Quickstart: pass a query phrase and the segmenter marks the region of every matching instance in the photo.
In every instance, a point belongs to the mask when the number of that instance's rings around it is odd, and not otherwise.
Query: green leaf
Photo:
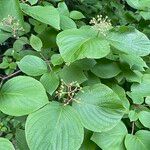
[[[146,130],[140,130],[136,132],[135,135],[130,134],[126,135],[125,141],[125,145],[127,149],[128,150],[149,150],[150,146],[150,132]]]
[[[64,62],[60,54],[53,54],[51,58],[51,62],[54,66],[59,65],[60,65]]]
[[[65,30],[73,28],[77,28],[76,24],[73,20],[68,17],[64,15],[61,15],[60,18],[60,28],[63,30]]]
[[[28,2],[32,5],[36,4],[38,1],[39,0],[28,0]]]
[[[145,103],[149,105],[150,105],[150,96],[147,96],[145,100]]]
[[[120,27],[118,30],[119,31],[111,31],[108,36],[107,38],[108,38],[112,46],[119,50],[120,51],[125,53],[128,54],[139,56],[145,56],[149,54],[150,54],[150,41],[146,36],[146,35],[139,31],[135,29],[132,30],[128,29],[127,30],[123,32],[123,30],[122,32]]]
[[[26,140],[25,135],[25,131],[21,129],[18,129],[16,132],[16,136],[15,137],[17,145],[17,147],[21,150],[29,150]]]
[[[70,18],[74,19],[75,20],[79,20],[85,18],[85,17],[81,12],[73,10],[73,11],[70,12]]]
[[[136,9],[142,10],[146,10],[150,8],[150,7],[149,3],[150,5],[150,0],[126,0],[128,4],[132,7]]]
[[[74,101],[73,106],[77,111],[80,114],[84,127],[92,131],[99,132],[110,130],[112,128],[120,121],[123,115],[124,108],[119,98],[110,88],[103,84],[95,84],[95,85],[84,87],[83,90],[85,92],[79,92],[76,96],[75,98],[77,102],[75,102]]]
[[[128,115],[128,116],[130,120],[130,122],[137,121],[138,119],[138,115],[136,111],[135,110],[131,110]]]
[[[145,74],[142,79],[142,80],[140,84],[138,83],[133,83],[131,87],[132,94],[135,95],[140,95],[138,96],[143,97],[150,96],[150,87],[149,89],[150,85],[150,74]]]
[[[96,146],[97,147],[95,143],[92,141],[90,139],[93,133],[94,132],[88,131],[90,130],[85,130],[84,136],[84,140],[79,150],[96,150]]]
[[[120,56],[120,61],[124,63],[128,63],[130,67],[130,68],[135,69],[141,71],[145,71],[144,67],[147,68],[148,68],[147,64],[146,63],[141,57],[134,55],[128,54],[130,55],[122,54]]]
[[[37,51],[41,51],[42,46],[42,42],[40,38],[34,35],[31,35],[30,41],[30,45],[33,46],[31,47]]]
[[[69,16],[69,11],[67,6],[65,2],[59,2],[58,6],[58,10],[61,15]]]
[[[120,86],[116,84],[112,83],[111,88],[119,97],[122,102],[124,107],[125,107],[127,112],[128,112],[130,105],[130,104],[126,96],[126,93],[124,89]]]
[[[91,29],[69,29],[71,30],[66,30],[58,34],[57,39],[57,45],[58,43],[60,53],[63,59],[67,62],[71,62],[84,58],[93,58],[98,59],[104,57],[108,54],[109,54],[110,50],[109,44],[106,40],[99,37],[97,37],[97,32]]]
[[[59,13],[56,8],[55,8],[52,6],[30,6],[26,4],[23,4],[21,5],[23,12],[37,20],[43,23],[50,25],[55,28],[58,29],[60,29],[60,20]]]
[[[144,98],[142,97],[140,93],[135,93],[137,92],[133,93],[135,92],[127,92],[127,94],[132,100],[134,104],[142,104],[144,102]]]
[[[42,41],[43,45],[43,49],[55,48],[57,46],[56,43],[56,39],[57,31],[49,27],[47,28],[43,31],[43,32],[38,35],[39,37]]]
[[[140,9],[140,1],[138,0],[126,0],[127,3],[132,7],[136,9]]]
[[[32,114],[29,115],[27,119],[25,128],[27,141],[28,145],[31,150],[42,150],[46,149],[51,150],[78,150],[81,145],[83,140],[84,132],[83,127],[81,123],[78,115],[74,109],[70,106],[63,106],[62,104],[55,102],[51,102],[51,103],[47,105],[41,109]]]
[[[10,33],[5,32],[1,30],[0,31],[0,44],[1,44],[10,37],[13,35]]]
[[[134,71],[127,69],[126,71],[125,68],[123,74],[127,81],[130,82],[136,82],[141,83],[141,82],[143,75],[140,71],[134,70]]]
[[[92,137],[91,136],[91,140],[95,142],[101,149],[106,150],[125,150],[124,141],[124,139],[127,133],[127,129],[123,122],[119,122],[115,127],[108,131],[99,133],[94,133]]]
[[[150,11],[141,11],[140,14],[145,20],[150,20]]]
[[[59,73],[59,77],[65,81],[63,82],[70,83],[74,81],[76,81],[80,84],[87,80],[87,79],[83,71],[83,70],[78,67],[74,65],[69,65],[71,66],[65,66]]]
[[[86,71],[90,70],[90,68],[94,67],[94,66],[96,63],[97,62],[93,59],[85,59],[87,58],[83,59],[77,61],[73,63],[72,64],[72,65],[77,67],[81,69],[82,70],[86,70]]]
[[[0,91],[0,109],[3,113],[14,116],[20,116],[25,115],[31,113],[36,110],[40,108],[46,104],[47,102],[48,104],[48,99],[44,88],[40,82],[30,77],[24,76],[17,76],[19,77],[15,77],[9,80],[3,85],[1,90]]]
[[[59,79],[57,75],[53,72],[51,71],[50,73],[46,73],[40,78],[40,82],[42,83],[46,90],[51,96],[53,93],[57,88],[59,84]]]
[[[26,56],[22,58],[20,62],[17,63],[19,68],[20,68],[21,71],[28,75],[33,76],[39,76],[47,72],[47,64],[40,58],[36,56],[30,55],[26,55]]]
[[[140,113],[138,114],[140,122],[145,126],[145,127],[150,128],[150,112],[146,111],[140,111]]]
[[[15,41],[13,45],[13,50],[14,48],[15,52],[20,52],[24,47],[24,45],[29,44],[28,39],[25,37],[21,37]]]
[[[15,150],[15,149],[10,141],[7,139],[0,137],[0,146],[1,150]]]
[[[118,75],[121,71],[117,63],[115,62],[110,61],[106,60],[102,61],[102,60],[96,64],[91,70],[95,75],[101,78],[112,78]]]

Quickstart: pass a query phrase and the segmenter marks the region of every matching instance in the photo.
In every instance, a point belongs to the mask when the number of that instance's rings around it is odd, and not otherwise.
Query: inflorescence
[[[105,36],[106,36],[107,33],[112,27],[111,21],[107,18],[109,17],[107,15],[104,19],[102,15],[97,15],[97,17],[96,18],[92,18],[90,22],[89,23],[94,26],[92,27],[96,30],[97,30]]]
[[[80,99],[78,99],[74,98],[77,92],[81,91],[81,93],[82,91],[83,93],[82,88],[77,81],[69,83],[70,84],[65,83],[61,78],[61,82],[60,86],[56,92],[56,96],[58,99],[59,100],[63,102],[64,103],[64,107],[65,106],[73,102],[74,101],[79,103],[80,101]]]
[[[14,38],[18,38],[18,32],[20,31],[24,31],[23,27],[20,26],[19,22],[15,17],[8,15],[8,17],[3,19],[2,21],[2,25],[5,27],[7,27],[11,29],[12,34]]]

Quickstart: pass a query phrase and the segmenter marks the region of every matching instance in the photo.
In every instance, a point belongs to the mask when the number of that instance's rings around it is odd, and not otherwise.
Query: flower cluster
[[[56,98],[57,96],[58,100],[62,100],[63,104],[64,102],[64,106],[65,106],[69,104],[73,101],[79,102],[80,101],[79,99],[75,99],[74,96],[75,96],[77,92],[82,91],[83,93],[82,88],[77,81],[69,83],[70,84],[65,83],[61,78],[61,83],[59,88],[56,92]]]
[[[92,18],[90,22],[90,24],[92,24],[94,29],[97,30],[105,36],[106,36],[107,32],[112,28],[112,25],[109,19],[108,20],[108,16],[107,15],[104,19],[102,15],[97,15],[97,18]]]
[[[12,34],[14,38],[18,38],[18,32],[20,31],[24,31],[23,27],[20,26],[19,22],[15,17],[8,15],[8,17],[3,19],[2,21],[2,25],[5,27],[7,27],[11,29]]]

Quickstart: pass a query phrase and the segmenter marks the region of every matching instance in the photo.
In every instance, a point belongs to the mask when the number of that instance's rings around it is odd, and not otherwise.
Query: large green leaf
[[[70,106],[63,106],[63,105],[56,102],[51,102],[51,103],[34,113],[28,116],[25,129],[26,129],[26,136],[29,147],[32,150],[46,150],[44,149],[51,150],[78,150],[81,145],[83,140],[84,132],[83,127],[81,123],[78,115],[74,109]]]
[[[36,56],[30,55],[26,55],[26,56],[22,58],[20,62],[17,63],[19,68],[20,68],[21,71],[28,75],[33,76],[39,76],[47,72],[47,64],[40,58]]]
[[[9,115],[18,116],[25,115],[30,113],[38,109],[48,103],[48,99],[44,88],[40,82],[30,77],[23,76],[19,76],[11,79],[5,83],[0,91],[0,110],[4,113]]]
[[[30,6],[26,4],[23,4],[21,5],[23,12],[37,20],[43,23],[50,25],[55,28],[58,29],[60,29],[60,20],[59,13],[56,8],[55,8],[52,6]]]
[[[138,114],[140,122],[145,126],[145,127],[150,128],[150,112],[146,111],[142,111]]]
[[[106,131],[114,127],[121,119],[122,118],[124,109],[121,102],[119,98],[110,88],[103,84],[95,84],[95,85],[84,87],[83,90],[85,92],[80,92],[76,95],[75,99],[80,102],[77,103],[75,102],[74,101],[73,106],[77,111],[80,114],[84,127],[90,130],[97,132]]]
[[[58,34],[57,39],[57,43],[59,47],[60,53],[63,59],[67,62],[72,62],[79,59],[86,58],[94,58],[96,59],[101,58],[106,56],[110,51],[109,43],[104,39],[97,36],[97,32],[91,29],[69,29],[71,30],[66,30]]]
[[[127,133],[128,133],[126,127],[123,122],[119,122],[121,123],[118,123],[115,127],[110,130],[106,132],[96,133],[95,132],[91,138],[93,142],[94,141],[98,146],[104,150],[125,150],[124,141],[124,139]]]
[[[15,150],[15,149],[10,141],[7,139],[0,137],[0,149],[3,150]]]
[[[130,134],[126,135],[125,141],[125,145],[127,149],[128,150],[149,150],[150,146],[150,131],[143,130],[139,130],[139,131],[135,133],[135,135]]]
[[[120,28],[116,31],[111,31],[109,34],[107,38],[108,38],[112,46],[119,50],[120,51],[125,53],[134,55],[139,56],[145,56],[149,54],[150,54],[150,41],[146,36],[146,35],[139,31],[135,29],[129,30],[131,29],[126,29],[123,31],[122,31],[123,29],[121,28]]]

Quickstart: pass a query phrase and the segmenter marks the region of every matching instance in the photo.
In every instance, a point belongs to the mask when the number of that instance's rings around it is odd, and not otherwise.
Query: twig
[[[131,133],[133,136],[135,127],[135,122],[133,120],[132,125],[132,129]]]
[[[4,77],[0,77],[1,81],[0,86],[1,87],[4,81],[18,74],[19,73],[21,73],[21,70],[19,70],[9,75]]]
[[[52,70],[52,67],[50,66],[50,62],[46,59],[42,53],[40,53],[41,57],[44,59],[47,64],[50,71]]]
[[[3,77],[3,80],[5,80],[10,78],[18,74],[19,73],[21,73],[21,70],[19,70],[5,77]]]

